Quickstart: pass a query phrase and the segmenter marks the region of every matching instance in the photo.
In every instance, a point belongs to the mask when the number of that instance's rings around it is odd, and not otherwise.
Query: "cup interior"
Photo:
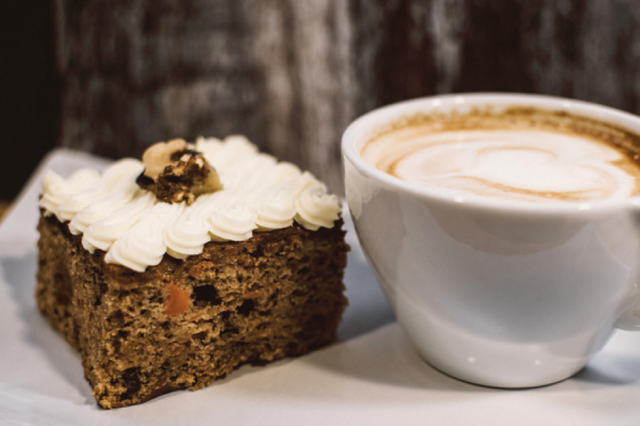
[[[497,113],[508,108],[519,107],[529,107],[554,112],[564,112],[576,116],[584,117],[613,125],[634,134],[640,134],[640,117],[612,108],[587,102],[543,95],[482,93],[434,96],[410,100],[386,106],[372,111],[355,120],[346,130],[342,139],[342,152],[345,160],[351,163],[361,173],[382,185],[421,196],[436,198],[444,202],[472,204],[480,208],[490,208],[526,210],[541,212],[600,210],[628,206],[640,207],[640,195],[623,199],[614,199],[574,203],[562,202],[532,203],[515,200],[491,199],[471,196],[465,197],[451,197],[425,187],[406,182],[377,169],[362,158],[360,152],[364,144],[382,129],[391,125],[398,127],[415,115],[444,114],[458,113],[463,115],[477,108],[488,108]]]

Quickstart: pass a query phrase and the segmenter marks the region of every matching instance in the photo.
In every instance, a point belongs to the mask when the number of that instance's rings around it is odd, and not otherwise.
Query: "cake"
[[[201,389],[245,363],[262,364],[289,356],[298,356],[332,343],[346,303],[342,281],[348,247],[344,241],[339,200],[308,172],[302,172],[295,166],[258,152],[256,147],[243,137],[235,136],[222,140],[200,138],[192,145],[180,140],[154,146],[143,157],[143,162],[128,158],[110,165],[102,174],[85,168],[65,179],[50,171],[44,177],[40,208],[36,301],[41,312],[72,346],[79,350],[85,374],[99,407],[114,408],[140,403],[175,389]]]

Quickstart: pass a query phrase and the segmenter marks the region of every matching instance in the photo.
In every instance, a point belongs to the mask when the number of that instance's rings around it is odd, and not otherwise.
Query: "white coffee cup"
[[[353,122],[345,132],[342,140],[347,200],[361,244],[404,331],[419,353],[429,364],[445,373],[464,381],[493,387],[518,388],[541,386],[568,378],[584,367],[591,357],[605,345],[615,328],[640,329],[636,308],[640,306],[640,197],[580,203],[531,203],[498,199],[452,196],[400,180],[375,168],[360,157],[359,150],[375,129],[387,123],[398,123],[405,117],[419,113],[462,111],[489,105],[496,109],[518,106],[538,108],[589,117],[640,133],[640,117],[595,104],[546,96],[508,94],[465,94],[430,97],[399,103],[370,112]]]

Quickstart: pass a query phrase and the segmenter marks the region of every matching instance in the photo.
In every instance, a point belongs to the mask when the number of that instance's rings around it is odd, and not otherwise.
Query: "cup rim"
[[[344,131],[341,142],[343,161],[347,160],[358,169],[360,173],[393,189],[425,198],[451,204],[459,204],[478,208],[542,213],[571,212],[582,213],[624,208],[640,209],[640,195],[619,199],[578,202],[551,201],[543,203],[535,203],[519,200],[494,199],[471,195],[463,196],[446,194],[422,186],[414,185],[379,170],[365,161],[354,146],[358,136],[365,130],[369,128],[372,121],[387,118],[394,113],[414,111],[427,107],[438,107],[445,104],[454,105],[471,105],[494,104],[505,106],[526,106],[537,107],[553,111],[563,111],[611,123],[640,135],[640,117],[615,108],[584,101],[547,95],[516,93],[481,92],[479,93],[456,93],[416,98],[390,104],[370,111],[355,119]]]

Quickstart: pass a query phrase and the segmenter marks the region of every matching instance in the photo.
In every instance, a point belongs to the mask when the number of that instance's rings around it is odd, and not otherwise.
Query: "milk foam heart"
[[[623,152],[615,147],[586,135],[542,129],[497,129],[428,131],[418,126],[396,129],[369,141],[361,151],[362,157],[377,168],[405,181],[424,186],[455,196],[473,195],[484,197],[540,202],[557,200],[578,202],[623,198],[639,194],[640,167]]]

